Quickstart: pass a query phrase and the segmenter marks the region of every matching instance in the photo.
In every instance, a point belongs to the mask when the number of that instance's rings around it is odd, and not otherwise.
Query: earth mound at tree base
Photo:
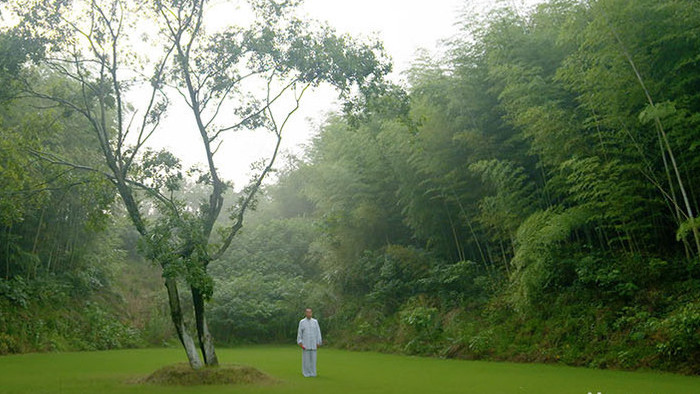
[[[252,367],[243,365],[225,365],[214,367],[204,367],[197,370],[193,369],[186,363],[180,363],[160,368],[147,377],[140,379],[138,383],[165,385],[185,386],[206,385],[243,384],[265,384],[274,383],[275,379],[264,373]]]

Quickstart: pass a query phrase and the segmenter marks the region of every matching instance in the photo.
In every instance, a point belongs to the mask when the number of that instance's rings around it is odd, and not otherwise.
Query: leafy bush
[[[438,343],[441,333],[440,315],[438,309],[434,307],[422,296],[412,298],[404,304],[399,312],[400,329],[405,343],[404,350],[410,354],[429,354],[434,352],[438,347]]]
[[[313,302],[311,287],[301,277],[283,277],[271,274],[267,275],[253,272],[247,272],[231,279],[218,281],[213,300],[207,313],[212,334],[221,341],[228,343],[259,343],[279,341],[293,341],[296,335],[297,324],[307,303]]]
[[[627,298],[633,296],[639,289],[637,285],[630,281],[629,276],[620,267],[619,261],[609,259],[599,258],[593,255],[587,255],[580,258],[577,263],[576,272],[578,280],[584,287],[588,287],[607,295],[616,298]]]
[[[29,281],[17,276],[10,281],[0,280],[0,333],[0,353],[16,353],[36,351],[99,350],[141,346],[143,343],[140,332],[127,324],[122,323],[109,308],[103,299],[100,303],[89,301],[78,301],[70,297],[71,289],[70,278],[54,276],[50,275]]]
[[[546,300],[545,295],[553,292],[559,279],[557,266],[561,252],[561,246],[570,236],[573,230],[585,223],[588,213],[583,209],[572,208],[564,211],[553,209],[533,213],[519,226],[516,237],[516,250],[512,262],[516,270],[512,280],[512,302],[517,309],[522,310]]]
[[[133,348],[143,344],[139,331],[121,322],[106,311],[98,303],[88,302],[84,308],[85,327],[88,339],[85,343],[90,350],[103,350],[123,348]]]
[[[661,331],[662,341],[657,345],[657,349],[660,354],[668,360],[690,366],[697,373],[700,360],[700,303],[694,302],[680,307],[672,312],[664,319],[658,322],[658,327]]]
[[[439,263],[434,266],[426,277],[419,280],[420,288],[424,290],[426,293],[435,295],[439,297],[443,305],[449,308],[468,303],[473,304],[477,304],[485,302],[492,291],[492,287],[494,279],[488,276],[479,265],[470,261],[460,261],[451,264],[445,263]]]
[[[14,353],[18,353],[20,350],[16,342],[15,338],[5,333],[0,332],[0,355],[2,355]]]
[[[27,307],[30,300],[29,286],[22,276],[17,276],[9,280],[0,278],[0,297],[3,297],[14,304],[25,309]]]
[[[387,245],[382,252],[375,256],[375,265],[379,267],[378,273],[366,273],[377,276],[376,281],[368,295],[368,299],[378,305],[382,305],[387,313],[392,313],[407,299],[424,290],[420,279],[429,276],[429,271],[435,264],[435,260],[428,252],[416,248],[397,245]]]

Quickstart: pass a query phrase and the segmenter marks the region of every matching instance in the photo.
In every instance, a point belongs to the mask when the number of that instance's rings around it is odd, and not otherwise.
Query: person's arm
[[[320,326],[317,321],[316,324],[316,326],[318,338],[318,341],[317,346],[321,346],[323,342],[322,340],[321,329],[320,331]]]
[[[303,335],[303,329],[302,322],[304,321],[300,321],[299,324],[298,330],[297,341],[298,345],[303,349],[305,349],[302,339]]]

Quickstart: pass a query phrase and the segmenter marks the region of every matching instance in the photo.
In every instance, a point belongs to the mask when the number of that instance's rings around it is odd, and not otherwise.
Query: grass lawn
[[[476,393],[481,394],[494,393],[579,394],[650,393],[667,394],[700,393],[700,377],[690,377],[667,374],[618,372],[566,367],[561,366],[446,360],[324,349],[318,352],[318,378],[303,378],[300,373],[301,355],[297,347],[258,346],[216,350],[223,364],[244,364],[253,366],[275,377],[280,382],[270,385],[170,387],[129,383],[138,378],[145,377],[160,367],[185,361],[184,353],[179,349],[147,349],[98,352],[27,354],[0,357],[0,393],[206,393]]]

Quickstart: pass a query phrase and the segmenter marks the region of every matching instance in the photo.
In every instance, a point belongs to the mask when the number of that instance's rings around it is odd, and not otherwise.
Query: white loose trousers
[[[302,372],[304,377],[315,377],[317,374],[316,369],[317,353],[317,349],[310,350],[312,349],[306,349],[302,351]]]

